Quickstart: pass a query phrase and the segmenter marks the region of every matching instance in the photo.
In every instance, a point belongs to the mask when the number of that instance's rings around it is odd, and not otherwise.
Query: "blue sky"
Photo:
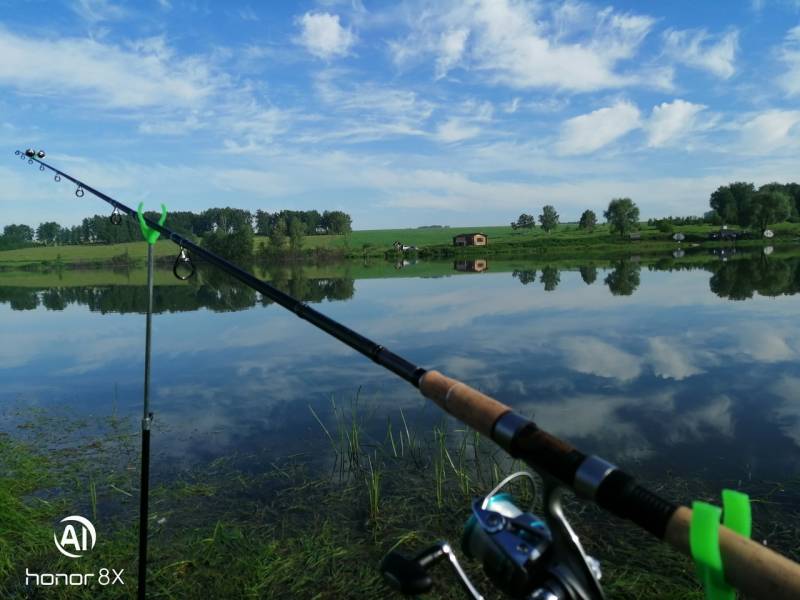
[[[645,217],[705,212],[710,192],[728,181],[800,181],[800,0],[721,2],[598,3],[495,0],[370,2],[346,1],[242,3],[159,0],[123,4],[104,0],[0,2],[0,146],[8,152],[5,164],[0,163],[0,224],[56,220],[67,225],[106,208],[87,197],[79,201],[68,186],[12,160],[15,148],[44,148],[53,163],[126,202],[190,210],[226,205],[251,209],[342,209],[353,215],[355,228],[405,227],[429,224],[484,225],[508,223],[522,212],[538,214],[543,204],[553,204],[565,220],[575,220],[586,207],[600,212],[612,197],[631,196]]]

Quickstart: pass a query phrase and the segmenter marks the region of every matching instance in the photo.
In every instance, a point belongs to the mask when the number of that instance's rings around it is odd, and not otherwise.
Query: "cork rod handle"
[[[431,370],[426,372],[420,381],[419,387],[423,395],[432,400],[444,410],[455,417],[460,421],[487,437],[491,438],[493,425],[500,416],[510,410],[508,406],[492,398],[457,380],[448,377],[435,370]]]

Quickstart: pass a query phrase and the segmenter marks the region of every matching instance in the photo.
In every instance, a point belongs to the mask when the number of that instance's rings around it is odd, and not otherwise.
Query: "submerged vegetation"
[[[357,397],[343,407],[334,402],[322,413],[309,409],[320,437],[329,441],[328,455],[251,456],[246,468],[239,457],[220,457],[210,463],[158,471],[152,493],[149,589],[154,598],[261,598],[265,597],[372,598],[389,595],[378,574],[378,562],[387,551],[398,547],[410,553],[437,539],[449,539],[456,547],[473,498],[487,491],[510,471],[522,468],[489,442],[469,431],[451,428],[448,420],[431,430],[417,432],[402,411],[377,428],[371,408]],[[18,423],[16,435],[0,434],[0,595],[5,598],[26,598],[25,572],[76,572],[78,563],[59,556],[52,542],[52,525],[65,514],[92,515],[98,530],[98,546],[80,561],[80,572],[109,568],[125,569],[125,588],[38,588],[37,598],[134,598],[136,582],[137,434],[133,422],[115,418],[71,424],[65,430],[53,427],[58,417],[41,415]],[[635,528],[611,518],[594,507],[572,501],[566,507],[588,551],[602,559],[605,585],[609,598],[702,598],[690,562]],[[756,537],[785,552],[797,553],[798,521],[784,514],[793,505],[775,501],[791,483],[752,484]],[[682,501],[715,496],[699,482],[682,481],[666,474],[653,486]],[[463,593],[445,566],[434,570],[435,589],[430,598],[461,598]],[[478,565],[468,560],[465,566],[482,590],[494,596]],[[515,490],[517,503],[525,506],[533,499],[522,485]]]

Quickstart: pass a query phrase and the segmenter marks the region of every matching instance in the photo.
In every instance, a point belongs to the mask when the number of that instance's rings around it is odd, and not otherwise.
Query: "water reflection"
[[[48,310],[62,311],[71,305],[82,305],[102,314],[111,313],[142,313],[146,311],[147,301],[147,289],[142,285],[111,285],[56,287],[38,285],[28,286],[5,286],[0,284],[0,303],[8,303],[12,310],[35,310],[40,306]],[[168,284],[156,285],[154,289],[154,313],[181,312],[208,309],[214,312],[239,311],[259,305],[268,305],[273,302],[219,270],[206,267],[198,270],[198,274],[183,284],[169,279],[167,270],[160,273]],[[354,279],[346,277],[307,278],[302,267],[271,266],[267,272],[273,286],[303,301],[314,303],[325,301],[346,300],[354,295]]]
[[[741,253],[731,260],[685,261],[664,257],[644,262],[638,259],[618,260],[600,265],[596,263],[564,267],[554,264],[532,264],[523,268],[508,268],[499,260],[492,272],[510,271],[513,278],[525,286],[539,283],[545,292],[556,292],[564,272],[578,271],[584,283],[591,286],[597,281],[599,269],[604,273],[603,282],[613,296],[632,296],[641,286],[641,271],[700,271],[710,273],[709,288],[719,297],[734,300],[747,300],[757,294],[763,296],[793,295],[800,291],[800,257],[756,253],[748,255]],[[40,307],[57,312],[71,305],[82,305],[101,313],[143,313],[146,306],[146,291],[143,285],[134,283],[129,272],[106,285],[81,284],[81,275],[67,281],[62,271],[47,278],[37,277],[36,282],[26,285],[2,285],[3,278],[0,272],[0,303],[8,304],[12,310],[35,310]],[[158,271],[155,292],[155,312],[179,312],[206,309],[216,312],[237,311],[272,302],[219,270],[200,265],[197,276],[184,283],[172,279],[167,271]],[[324,276],[317,269],[299,264],[267,264],[255,272],[280,290],[307,302],[340,301],[351,299],[355,292],[355,279],[348,264],[330,267]],[[425,276],[446,275],[449,268],[460,272],[477,273],[487,271],[489,267],[486,259],[426,264]]]
[[[783,477],[800,472],[800,412],[798,405],[800,330],[795,294],[800,286],[800,257],[782,255],[780,249],[769,256],[740,254],[725,263],[708,256],[575,263],[492,259],[491,268],[478,276],[454,275],[454,262],[418,263],[417,268],[398,272],[393,263],[334,267],[271,264],[259,273],[281,289],[310,302],[330,301],[322,311],[423,366],[437,368],[503,400],[584,449],[620,462],[637,461],[636,472],[675,470],[687,475],[737,479],[748,476]],[[169,272],[157,277],[153,385],[158,422],[170,434],[157,436],[160,452],[177,460],[204,460],[258,446],[279,452],[324,450],[326,441],[308,406],[324,419],[334,397],[340,406],[360,387],[378,438],[385,434],[387,418],[397,418],[401,406],[407,419],[429,427],[443,418],[402,382],[292,315],[219,273],[202,268],[196,281],[178,283]],[[66,273],[47,282],[32,275],[14,276],[15,286],[0,286],[0,373],[4,381],[0,403],[67,407],[75,413],[109,411],[109,396],[119,388],[119,412],[136,415],[140,407],[144,293],[144,279],[132,273],[130,285],[116,274]]]
[[[639,286],[640,282],[640,265],[631,260],[629,261],[621,260],[616,263],[614,268],[605,279],[605,283],[608,287],[610,292],[616,296],[629,296],[633,294]]]
[[[452,267],[457,271],[464,272],[482,272],[488,269],[488,261],[485,259],[477,259],[473,260],[455,260]]]

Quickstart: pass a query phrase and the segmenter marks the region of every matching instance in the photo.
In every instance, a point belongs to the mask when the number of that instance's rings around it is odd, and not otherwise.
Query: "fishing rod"
[[[141,218],[146,225],[179,245],[182,251],[189,250],[412,384],[426,397],[460,421],[492,440],[513,457],[522,460],[545,480],[549,518],[566,551],[580,547],[568,524],[558,524],[560,489],[565,488],[621,518],[631,521],[684,554],[697,558],[692,519],[701,513],[664,499],[637,482],[634,477],[601,457],[585,454],[568,443],[539,428],[533,421],[515,412],[507,405],[459,381],[434,370],[427,370],[414,364],[263,281],[232,263],[157,222],[139,215],[131,208],[43,161],[45,153],[29,149],[16,155],[53,172],[57,181],[63,177],[78,186],[75,192],[81,198],[86,190],[129,216]],[[720,526],[712,532],[719,545],[715,549],[720,578],[750,597],[768,599],[800,599],[800,565],[725,526]],[[475,554],[493,560],[487,539],[496,534],[503,534],[492,540],[495,550],[500,540],[528,539],[532,521],[521,511],[506,507],[502,510],[489,511],[492,498],[502,499],[491,493],[477,508],[473,505]],[[426,567],[445,557],[456,567],[457,561],[449,545],[442,543],[436,549],[413,560],[387,557],[384,574],[405,592]],[[575,559],[573,551],[572,565],[585,590],[585,595],[540,594],[535,597],[553,600],[602,597],[597,575],[587,557]],[[532,551],[523,562],[507,563],[509,576],[517,582],[521,573],[530,578],[535,570]],[[469,594],[476,597],[464,583]],[[515,551],[512,547],[504,556]]]

